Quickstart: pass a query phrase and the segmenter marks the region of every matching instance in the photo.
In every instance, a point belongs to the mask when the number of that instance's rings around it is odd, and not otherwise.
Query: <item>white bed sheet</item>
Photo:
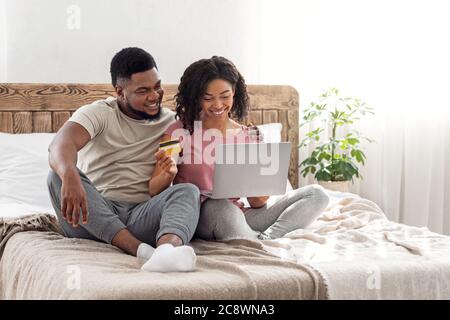
[[[0,217],[9,216],[22,215],[28,212],[42,211],[46,212],[53,211],[46,182],[48,173],[50,169],[48,163],[48,147],[55,135],[51,133],[15,134],[0,133]]]
[[[11,203],[0,203],[0,218],[18,218],[37,213],[49,213],[55,215],[54,209],[47,207],[41,207],[33,205],[28,204],[9,202]]]

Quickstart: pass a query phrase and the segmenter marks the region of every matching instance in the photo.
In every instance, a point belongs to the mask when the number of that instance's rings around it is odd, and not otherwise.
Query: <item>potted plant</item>
[[[370,114],[374,114],[373,109],[366,105],[366,103],[357,98],[341,96],[338,89],[332,88],[323,92],[316,101],[311,103],[303,112],[302,122],[301,126],[309,125],[309,131],[299,144],[299,148],[307,148],[312,144],[313,150],[309,156],[300,163],[302,177],[312,173],[319,184],[330,190],[349,192],[349,181],[353,181],[354,177],[363,178],[359,172],[358,164],[365,165],[366,157],[360,146],[362,139],[372,142],[374,141],[363,136],[352,126],[362,117]],[[314,125],[315,129],[311,129]]]

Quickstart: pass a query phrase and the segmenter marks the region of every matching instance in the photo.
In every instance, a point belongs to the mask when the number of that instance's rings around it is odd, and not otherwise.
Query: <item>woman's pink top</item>
[[[207,199],[207,195],[212,193],[213,186],[215,151],[215,146],[219,144],[226,144],[245,143],[252,142],[253,138],[249,136],[245,126],[241,126],[241,128],[227,130],[227,134],[225,138],[220,131],[216,129],[202,129],[199,122],[191,136],[188,130],[183,128],[182,122],[178,120],[168,127],[165,133],[171,135],[171,139],[179,138],[182,149],[182,155],[178,162],[178,172],[174,180],[173,184],[184,183],[191,183],[197,186],[202,194],[201,199],[202,202]]]

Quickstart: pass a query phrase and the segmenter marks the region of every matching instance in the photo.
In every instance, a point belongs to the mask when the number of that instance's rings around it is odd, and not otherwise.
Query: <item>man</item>
[[[142,269],[154,271],[192,271],[195,267],[195,254],[192,248],[186,245],[192,238],[199,219],[200,194],[198,188],[191,184],[184,184],[173,186],[151,198],[149,190],[149,179],[155,166],[163,168],[161,174],[176,175],[176,164],[168,157],[157,151],[160,138],[174,118],[174,113],[161,105],[163,91],[156,63],[150,54],[139,48],[125,48],[116,54],[111,61],[111,75],[117,98],[110,97],[79,108],[58,132],[49,147],[49,162],[51,169],[47,182],[53,206],[66,236],[103,241],[118,247],[124,251],[145,261]]]

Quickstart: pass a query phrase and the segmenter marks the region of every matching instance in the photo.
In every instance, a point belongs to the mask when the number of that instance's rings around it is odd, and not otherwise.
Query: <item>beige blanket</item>
[[[344,198],[329,207],[318,220],[305,230],[296,230],[279,241],[285,244],[288,249],[273,250],[274,253],[301,263],[309,265],[322,274],[326,280],[330,299],[450,299],[450,237],[431,232],[426,228],[414,227],[388,221],[382,211],[371,201],[360,198]]]
[[[44,213],[39,214],[33,213],[35,214],[24,215],[26,216],[20,216],[16,218],[11,217],[5,218],[0,218],[0,257],[1,259],[6,244],[11,237],[15,234],[19,232],[28,231],[53,231],[61,234],[62,232],[56,217],[52,215]]]
[[[0,241],[4,249],[0,264],[0,299],[326,299],[326,290],[323,280],[316,271],[310,267],[281,259],[268,251],[260,242],[240,239],[222,242],[193,241],[192,245],[197,253],[197,271],[187,273],[153,273],[140,270],[141,264],[135,257],[128,255],[111,245],[88,240],[66,238],[55,232],[20,231],[36,228],[44,230],[53,228],[52,219],[40,216],[16,224],[9,222],[8,228],[9,232],[5,232],[5,221],[0,221]],[[268,242],[269,246],[280,247],[277,243]]]
[[[67,239],[54,232],[21,232],[10,237],[7,246],[0,236],[0,251],[5,248],[0,264],[0,298],[15,299],[115,299],[327,299],[450,299],[450,237],[431,232],[427,229],[409,226],[388,221],[382,211],[371,201],[360,198],[343,198],[338,201],[333,201],[324,214],[307,229],[294,231],[279,240],[258,242],[239,239],[226,242],[214,242],[196,241],[192,243],[198,256],[198,268],[196,272],[163,274],[139,271],[140,264],[135,258],[125,254],[113,246],[87,240]],[[9,231],[31,230],[38,225],[43,230],[51,230],[51,219],[44,223],[34,223],[9,224]]]

